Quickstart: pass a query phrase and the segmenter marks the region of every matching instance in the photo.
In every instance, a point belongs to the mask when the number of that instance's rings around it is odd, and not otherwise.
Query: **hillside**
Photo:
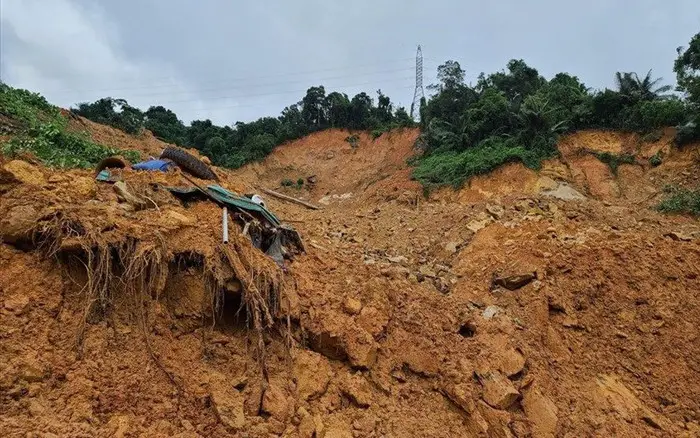
[[[354,148],[343,130],[322,131],[279,147],[263,161],[232,172],[217,167],[223,186],[241,193],[268,187],[322,206],[322,210],[310,210],[263,195],[270,210],[299,230],[307,248],[282,271],[234,228],[231,245],[221,245],[221,210],[211,202],[183,203],[156,187],[187,184],[177,173],[121,173],[133,192],[154,202],[135,212],[107,184],[95,182],[91,170],[50,170],[37,164],[0,159],[0,261],[0,362],[0,429],[4,436],[175,436],[404,437],[699,436],[700,427],[698,368],[700,303],[700,223],[689,216],[663,215],[654,210],[669,183],[690,188],[698,184],[700,147],[694,144],[679,150],[672,146],[672,131],[650,144],[633,135],[590,130],[567,136],[557,145],[561,157],[547,160],[539,172],[514,163],[473,179],[461,189],[441,188],[426,196],[407,164],[419,131],[408,129],[386,133],[375,140],[361,133]],[[165,146],[147,133],[135,138],[94,123],[77,121],[99,142],[149,155]],[[249,302],[264,290],[280,291],[281,305],[272,325],[264,329],[264,358],[254,329],[256,311],[264,312],[267,301]],[[614,170],[594,153],[634,154],[634,164],[622,163]],[[244,290],[215,302],[217,291],[228,290],[237,278]],[[654,167],[648,160],[661,150],[662,162]]]

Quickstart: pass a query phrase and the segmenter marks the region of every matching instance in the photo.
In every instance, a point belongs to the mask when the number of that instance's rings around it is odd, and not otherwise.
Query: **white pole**
[[[228,220],[227,207],[223,207],[223,216],[222,220],[223,234],[223,243],[228,243],[229,239],[228,230]]]

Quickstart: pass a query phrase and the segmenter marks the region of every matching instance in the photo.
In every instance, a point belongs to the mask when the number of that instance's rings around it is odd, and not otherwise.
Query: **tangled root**
[[[78,260],[84,269],[86,280],[81,292],[84,302],[83,310],[76,337],[76,349],[81,353],[87,323],[93,318],[105,316],[112,309],[117,298],[131,302],[139,325],[148,333],[149,324],[146,310],[151,299],[159,299],[168,278],[170,264],[174,262],[175,266],[185,258],[196,260],[203,266],[205,290],[210,298],[214,325],[223,309],[224,295],[232,282],[240,282],[241,304],[239,311],[245,311],[247,327],[257,334],[257,353],[264,357],[264,332],[275,325],[275,319],[279,312],[283,281],[282,272],[275,263],[252,245],[249,240],[238,234],[233,235],[229,244],[218,244],[215,250],[205,255],[195,250],[185,253],[172,254],[168,249],[166,241],[160,234],[149,235],[149,240],[140,240],[134,237],[123,237],[118,240],[107,241],[103,236],[87,229],[76,216],[63,211],[56,213],[39,222],[33,232],[37,246],[50,256],[67,256],[71,260]]]

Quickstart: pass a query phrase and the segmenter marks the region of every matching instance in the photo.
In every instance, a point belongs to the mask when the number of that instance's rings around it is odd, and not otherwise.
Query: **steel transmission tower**
[[[416,82],[413,101],[411,107],[410,116],[414,119],[414,113],[417,113],[417,117],[416,119],[420,120],[420,105],[421,101],[424,97],[423,80],[423,59],[421,47],[422,46],[418,45],[416,57]]]

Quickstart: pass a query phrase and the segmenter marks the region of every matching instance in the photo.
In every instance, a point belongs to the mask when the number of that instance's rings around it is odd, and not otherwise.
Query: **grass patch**
[[[94,166],[102,159],[112,155],[121,155],[131,161],[137,161],[140,157],[139,152],[110,148],[93,142],[86,133],[76,133],[68,130],[68,120],[63,116],[58,108],[50,104],[39,94],[20,89],[16,89],[0,82],[0,114],[5,114],[18,122],[21,126],[21,131],[6,143],[0,145],[0,153],[10,157],[14,157],[25,154],[33,155],[47,166],[61,168],[89,168]]]
[[[347,136],[344,140],[350,144],[352,149],[356,149],[359,145],[359,136],[354,134],[353,135]]]
[[[635,164],[636,160],[635,156],[630,154],[621,154],[619,155],[606,152],[593,154],[601,161],[609,166],[613,174],[617,176],[618,169],[621,164]]]
[[[413,177],[425,185],[431,186],[440,185],[451,185],[456,188],[460,187],[470,178],[474,176],[487,173],[505,164],[512,162],[521,162],[530,168],[537,169],[541,166],[542,161],[555,155],[557,151],[533,150],[515,145],[515,142],[508,139],[503,139],[498,142],[489,142],[485,145],[467,149],[461,152],[450,151],[438,152],[419,158],[414,162],[417,166],[414,170]]]
[[[657,210],[665,213],[690,214],[696,216],[700,216],[700,187],[692,190],[675,187],[671,187],[664,190],[668,193],[668,197],[661,202],[657,207]]]

